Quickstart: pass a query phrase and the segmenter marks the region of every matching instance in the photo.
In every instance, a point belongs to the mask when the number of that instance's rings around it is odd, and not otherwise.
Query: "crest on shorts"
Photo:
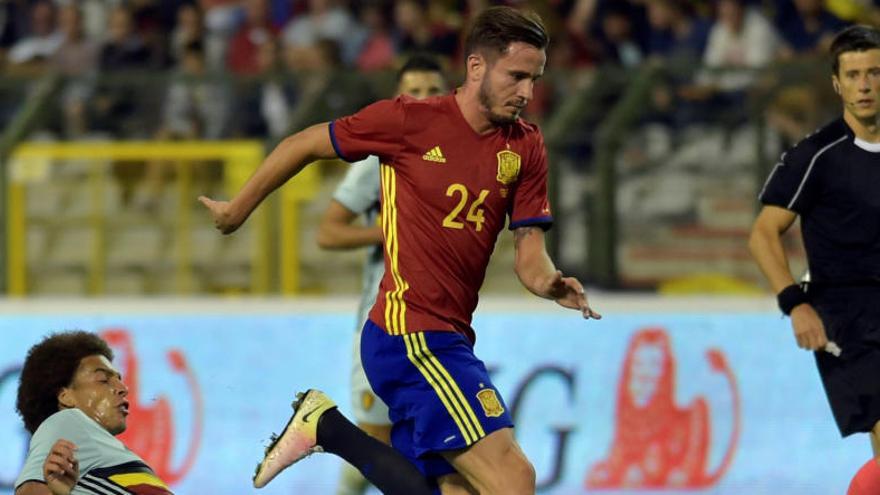
[[[498,399],[498,398],[494,389],[487,388],[479,391],[476,395],[487,417],[499,417],[505,412],[504,408]]]
[[[372,408],[375,402],[375,398],[373,394],[367,391],[363,391],[361,395],[361,404],[363,410],[368,411]]]
[[[508,149],[497,153],[498,162],[497,175],[497,180],[504,185],[510,184],[517,180],[520,171],[521,161],[520,155]]]

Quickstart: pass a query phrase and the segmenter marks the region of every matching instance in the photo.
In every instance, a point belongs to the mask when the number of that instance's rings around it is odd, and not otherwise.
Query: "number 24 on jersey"
[[[454,183],[447,188],[446,197],[458,197],[458,202],[444,219],[442,225],[447,228],[458,229],[463,229],[465,225],[463,222],[456,220],[461,212],[467,205],[469,198],[468,189],[462,184],[458,183]],[[490,191],[483,189],[480,192],[478,197],[473,201],[468,209],[465,220],[474,223],[476,231],[480,232],[485,221],[484,211],[481,207]]]

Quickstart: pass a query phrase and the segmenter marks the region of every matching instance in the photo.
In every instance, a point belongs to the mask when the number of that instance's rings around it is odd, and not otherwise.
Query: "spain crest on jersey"
[[[521,156],[514,152],[509,150],[504,150],[497,153],[498,163],[497,176],[497,180],[504,185],[508,185],[516,181],[519,175],[521,164]]]
[[[487,417],[499,417],[504,413],[504,409],[497,397],[495,390],[490,388],[487,388],[479,391],[476,395]]]

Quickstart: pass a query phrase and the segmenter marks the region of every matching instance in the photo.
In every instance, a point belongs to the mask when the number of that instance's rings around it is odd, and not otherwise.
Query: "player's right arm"
[[[274,149],[231,201],[218,201],[202,196],[198,199],[211,211],[216,228],[225,234],[230,234],[239,228],[258,205],[272,192],[297,174],[308,164],[317,160],[336,158],[337,154],[331,141],[328,122],[312,126],[285,139]]]
[[[230,201],[216,201],[203,196],[198,199],[211,211],[216,228],[225,234],[232,233],[243,224],[252,211],[273,191],[293,177],[309,163],[321,159],[341,158],[350,162],[363,159],[370,155],[391,157],[400,149],[404,132],[405,111],[403,99],[399,97],[393,100],[381,100],[352,115],[338,119],[331,123],[323,123],[308,128],[285,139],[268,156],[238,194]]]
[[[787,287],[795,284],[782,243],[782,236],[792,224],[797,216],[796,212],[778,206],[766,205],[760,212],[752,228],[749,240],[749,248],[753,257],[766,277],[773,291],[777,294]],[[818,350],[824,348],[827,343],[827,338],[823,323],[812,306],[805,302],[794,307],[791,311],[792,326],[799,347],[810,350]]]
[[[778,292],[795,282],[790,270],[787,258],[782,243],[782,236],[793,223],[797,216],[796,212],[777,206],[769,205],[763,207],[752,227],[749,240],[749,248],[755,260],[767,279],[774,293]]]

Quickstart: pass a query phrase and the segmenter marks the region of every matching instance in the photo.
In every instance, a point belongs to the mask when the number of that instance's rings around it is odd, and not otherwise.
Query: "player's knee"
[[[494,485],[491,491],[492,495],[534,495],[535,491],[536,477],[536,473],[532,463],[519,452],[505,456],[504,469],[496,471],[496,477]]]
[[[517,477],[519,485],[521,488],[517,493],[532,495],[535,493],[536,485],[536,472],[534,466],[524,457],[522,457],[522,461],[518,467],[517,465]]]

